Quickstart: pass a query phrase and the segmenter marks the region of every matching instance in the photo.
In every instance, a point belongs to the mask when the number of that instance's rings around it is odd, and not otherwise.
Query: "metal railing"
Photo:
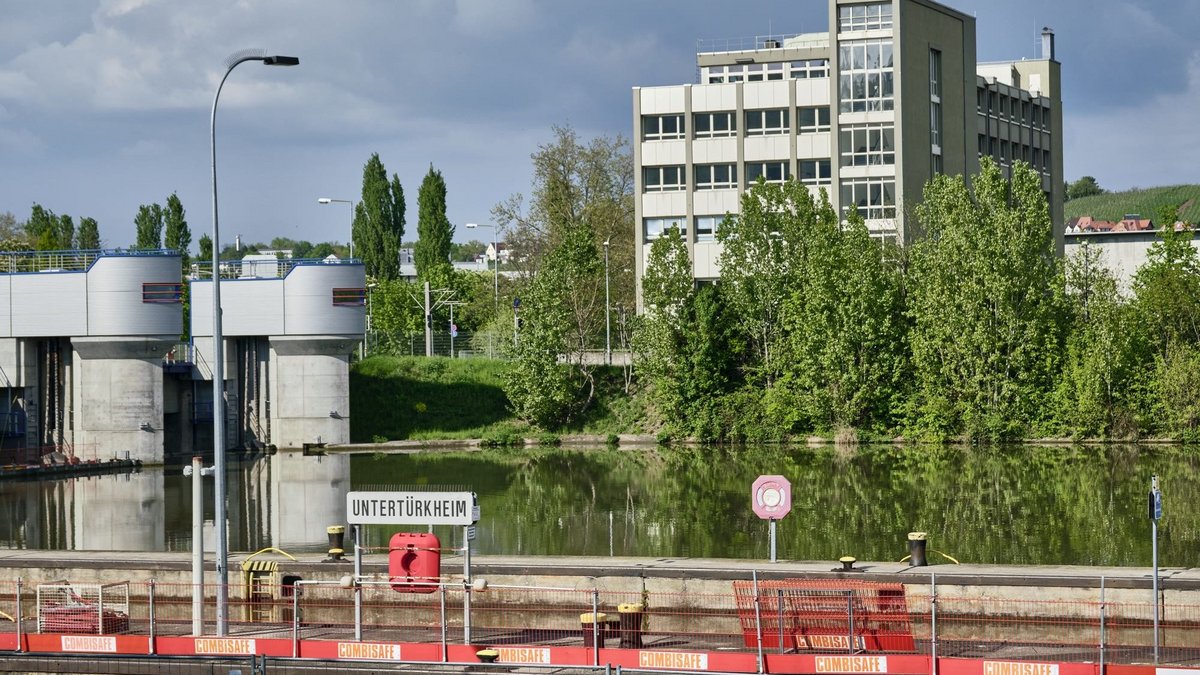
[[[244,279],[283,278],[295,268],[306,266],[339,265],[361,265],[361,261],[354,259],[340,259],[333,257],[324,259],[302,259],[280,258],[265,260],[250,259],[224,260],[220,262],[221,279]],[[207,280],[212,278],[212,264],[210,260],[192,263],[189,278],[193,280]]]
[[[1154,603],[1106,602],[1104,589],[1071,589],[1068,600],[1021,600],[967,594],[941,595],[932,579],[928,586],[908,585],[902,595],[864,595],[850,582],[822,581],[819,588],[758,581],[737,582],[754,592],[661,593],[551,587],[466,584],[454,577],[433,586],[431,593],[396,592],[405,585],[374,578],[315,581],[288,578],[265,594],[261,585],[240,584],[229,587],[229,635],[291,641],[294,656],[304,656],[300,646],[306,641],[435,644],[442,661],[449,661],[452,645],[470,645],[481,648],[587,647],[592,665],[602,664],[602,649],[684,650],[755,655],[760,665],[771,654],[914,654],[940,658],[1031,660],[1112,664],[1189,664],[1200,660],[1200,605],[1181,594],[1179,602],[1161,603],[1157,650],[1153,630]],[[192,636],[192,585],[130,582],[127,608],[98,607],[92,615],[108,617],[131,635],[155,637]],[[0,650],[12,649],[6,635],[38,632],[37,584],[18,581],[0,583]],[[215,627],[215,586],[202,587],[206,630]],[[81,617],[74,628],[87,632]]]
[[[167,249],[151,249],[147,250],[129,249],[95,249],[91,250],[12,251],[0,252],[0,274],[55,272],[73,272],[86,271],[99,257],[149,257],[180,256],[178,251]]]

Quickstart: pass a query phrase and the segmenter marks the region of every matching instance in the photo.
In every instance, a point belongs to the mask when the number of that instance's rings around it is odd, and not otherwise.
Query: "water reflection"
[[[767,526],[749,511],[749,485],[760,474],[783,474],[793,482],[793,511],[779,525],[779,555],[784,559],[832,560],[846,553],[865,560],[897,560],[905,554],[905,534],[913,529],[929,531],[931,547],[969,563],[1149,565],[1150,545],[1145,496],[1151,473],[1161,476],[1167,511],[1160,528],[1160,553],[1166,566],[1191,566],[1200,554],[1200,460],[1188,449],[1143,447],[1055,448],[1024,446],[990,449],[866,447],[849,454],[829,449],[751,449],[735,453],[706,449],[664,451],[542,450],[375,456],[370,455],[307,457],[289,453],[230,465],[230,546],[248,552],[271,545],[291,552],[325,550],[325,526],[343,522],[346,491],[431,486],[476,491],[482,508],[474,548],[482,554],[689,556],[765,559],[768,555]],[[176,468],[130,474],[0,485],[0,547],[59,549],[190,550],[191,482]],[[366,544],[382,547],[394,531],[425,529],[419,526],[368,527]],[[462,528],[435,528],[446,546],[462,546]],[[211,481],[206,481],[207,541],[211,543]]]

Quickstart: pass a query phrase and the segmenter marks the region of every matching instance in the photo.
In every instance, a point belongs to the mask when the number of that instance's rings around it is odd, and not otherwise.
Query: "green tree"
[[[211,237],[206,233],[201,235],[200,239],[198,241],[199,255],[199,259],[203,261],[207,261],[211,262],[213,253],[213,243]]]
[[[1104,265],[1101,249],[1084,244],[1066,262],[1066,279],[1070,312],[1071,329],[1068,333],[1066,355],[1053,406],[1062,432],[1082,437],[1135,437],[1143,425],[1137,419],[1154,365],[1150,344],[1135,305],[1121,295],[1115,274]]]
[[[378,279],[393,279],[399,276],[399,244],[403,237],[405,222],[405,204],[403,192],[398,177],[394,174],[390,184],[384,166],[377,153],[373,153],[363,168],[362,199],[356,206],[352,230],[352,237],[356,246],[356,255],[363,261],[368,276]]]
[[[594,367],[584,361],[579,326],[580,306],[586,303],[590,288],[594,291],[599,264],[590,229],[582,226],[566,229],[556,247],[547,253],[539,271],[523,296],[520,312],[523,324],[516,341],[513,363],[505,374],[505,390],[517,417],[544,428],[568,425],[591,404],[595,395]]]
[[[64,250],[72,248],[73,244],[74,228],[73,222],[70,216],[57,216],[51,211],[35,203],[32,208],[30,217],[25,226],[26,237],[33,250]]]
[[[1159,228],[1157,239],[1147,252],[1147,262],[1134,274],[1133,287],[1142,318],[1150,335],[1155,336],[1155,348],[1158,355],[1164,359],[1172,343],[1200,343],[1200,257],[1191,242],[1193,236],[1189,226],[1178,231],[1170,225],[1178,220],[1177,209],[1167,206],[1159,214],[1159,223],[1169,224]]]
[[[160,204],[155,203],[148,205],[140,205],[135,219],[136,237],[135,247],[144,250],[161,248],[162,244],[163,220],[163,210]]]
[[[968,186],[962,177],[937,176],[927,184],[917,216],[928,237],[912,247],[909,300],[915,393],[910,409],[911,421],[917,432],[938,436],[965,435],[975,438],[1010,438],[1023,436],[1047,411],[1048,396],[1058,371],[1064,336],[1063,281],[1055,253],[1052,226],[1039,175],[1022,162],[1013,164],[1011,184],[992,160],[983,158],[980,172]]]
[[[624,137],[596,137],[584,143],[571,127],[554,126],[552,140],[539,146],[531,156],[533,167],[531,195],[527,205],[523,195],[516,194],[492,208],[492,218],[504,232],[503,241],[510,247],[512,268],[528,279],[536,274],[546,253],[555,247],[568,230],[579,224],[588,224],[594,245],[600,252],[605,241],[609,242],[610,291],[612,303],[632,307],[635,303],[635,233],[633,199],[633,165],[630,145]]]
[[[77,236],[77,240],[78,248],[82,250],[93,250],[101,248],[101,242],[98,229],[98,222],[94,219],[89,217],[85,217],[80,220]]]
[[[664,231],[662,235],[651,243],[642,282],[644,314],[633,335],[633,350],[636,358],[635,367],[640,376],[651,385],[651,394],[658,408],[669,422],[678,424],[682,418],[674,413],[682,409],[684,368],[683,357],[685,336],[683,322],[685,308],[690,300],[694,285],[688,253],[679,225],[675,224]]]
[[[1074,182],[1067,184],[1065,198],[1067,201],[1084,197],[1102,194],[1106,192],[1098,183],[1094,177],[1090,176],[1084,176]]]
[[[165,226],[164,243],[166,248],[179,251],[182,255],[183,270],[187,270],[190,264],[190,257],[191,233],[186,218],[186,214],[181,202],[176,193],[172,193],[167,199],[163,217]]]
[[[447,188],[442,174],[431,165],[419,188],[418,197],[418,239],[415,246],[414,259],[418,278],[423,280],[444,279],[451,265],[449,256],[454,228],[450,223],[446,215],[447,201]]]

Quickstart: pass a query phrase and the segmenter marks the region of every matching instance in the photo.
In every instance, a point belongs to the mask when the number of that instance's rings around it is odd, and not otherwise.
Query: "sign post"
[[[786,477],[779,475],[761,475],[753,483],[751,493],[752,509],[759,518],[770,521],[770,562],[777,562],[776,548],[776,522],[790,512],[792,492],[791,485]]]
[[[1151,488],[1148,498],[1148,515],[1151,521],[1152,529],[1152,551],[1153,583],[1154,618],[1153,622],[1154,636],[1153,654],[1155,665],[1159,663],[1159,616],[1160,612],[1159,593],[1159,574],[1157,536],[1158,521],[1162,518],[1163,513],[1162,494],[1159,488],[1157,475],[1151,475]]]
[[[470,563],[474,524],[481,516],[475,492],[437,492],[403,491],[399,492],[348,492],[346,503],[347,523],[356,526],[356,586],[360,572],[358,561],[358,527],[366,524],[389,525],[410,524],[462,526],[464,535],[463,607],[464,615],[464,642],[471,644],[470,600],[471,586]],[[361,636],[361,614],[356,610],[356,636]]]

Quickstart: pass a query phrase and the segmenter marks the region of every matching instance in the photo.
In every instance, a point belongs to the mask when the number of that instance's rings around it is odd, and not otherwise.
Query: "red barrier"
[[[416,593],[432,593],[437,590],[440,579],[440,542],[436,535],[429,533],[396,533],[391,537],[389,545],[389,576],[393,589],[399,592]]]

